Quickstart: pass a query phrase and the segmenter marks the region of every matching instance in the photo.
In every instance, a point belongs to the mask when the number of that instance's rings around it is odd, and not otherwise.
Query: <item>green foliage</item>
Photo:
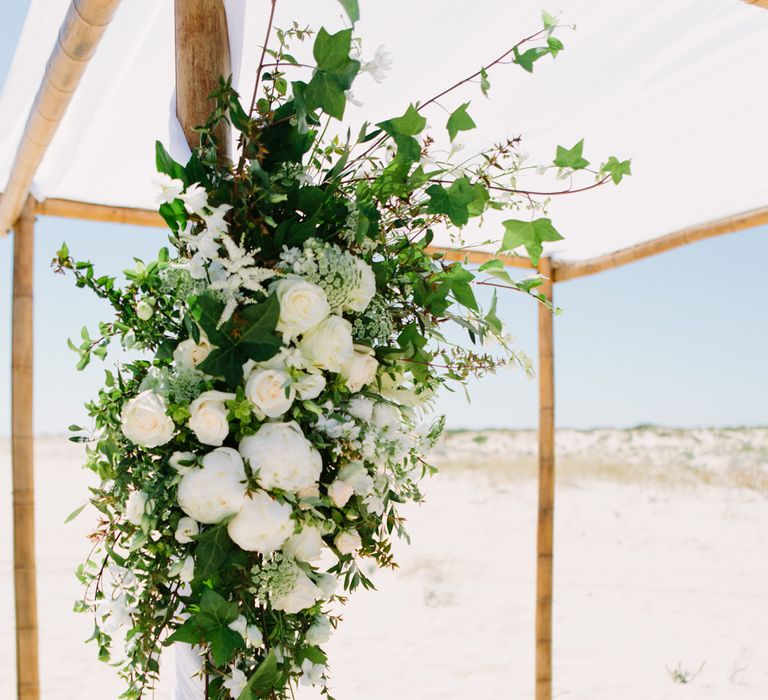
[[[269,651],[267,655],[249,679],[241,694],[238,696],[238,700],[256,700],[264,696],[277,685],[278,676],[277,659],[274,651]]]
[[[582,138],[571,149],[567,149],[562,146],[558,145],[555,159],[553,161],[556,166],[560,168],[566,168],[574,170],[579,170],[584,169],[589,165],[589,161],[582,157],[584,142]]]
[[[612,156],[600,167],[600,173],[609,174],[614,184],[619,184],[625,175],[631,175],[631,160],[619,161],[616,157]]]
[[[339,0],[347,14],[351,22],[355,23],[355,22],[359,21],[360,17],[359,5],[358,0]]]
[[[505,233],[500,251],[510,251],[522,246],[526,249],[533,265],[537,265],[543,250],[543,242],[562,240],[562,236],[555,229],[550,219],[546,218],[540,218],[532,221],[508,220],[503,222]]]
[[[476,124],[466,111],[470,103],[468,102],[458,107],[449,117],[446,127],[452,142],[460,131],[467,131],[476,128]]]

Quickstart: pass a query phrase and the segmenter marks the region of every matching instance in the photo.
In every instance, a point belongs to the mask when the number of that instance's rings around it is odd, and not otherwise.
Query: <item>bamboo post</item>
[[[552,700],[552,618],[553,596],[553,544],[554,522],[555,468],[554,384],[553,313],[542,303],[539,307],[538,326],[539,330],[539,481],[537,536],[536,628],[536,673],[535,700]],[[552,260],[548,256],[540,260],[539,271],[547,280],[540,289],[549,300],[553,301]]]
[[[14,227],[13,264],[12,375],[12,456],[14,575],[16,634],[17,694],[18,700],[39,700],[39,680],[35,549],[33,405],[33,260],[35,203],[29,196]]]
[[[188,144],[192,148],[199,144],[199,136],[193,129],[205,123],[214,106],[207,97],[218,87],[220,77],[228,78],[231,73],[231,60],[226,12],[222,0],[175,0],[176,94],[176,111]],[[220,156],[227,156],[230,151],[230,130],[223,124],[217,133]]]

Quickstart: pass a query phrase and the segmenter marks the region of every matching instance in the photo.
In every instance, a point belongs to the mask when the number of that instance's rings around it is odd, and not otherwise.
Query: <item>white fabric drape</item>
[[[203,679],[197,675],[200,671],[202,666],[200,657],[197,648],[185,643],[175,642],[172,647],[174,652],[175,666],[175,683],[173,700],[204,700],[205,691]]]

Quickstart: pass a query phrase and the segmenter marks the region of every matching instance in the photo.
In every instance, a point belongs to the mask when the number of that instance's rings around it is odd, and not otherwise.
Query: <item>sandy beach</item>
[[[570,700],[765,700],[768,689],[768,429],[725,431],[648,431],[562,431],[559,438],[560,470],[556,518],[555,697]],[[427,504],[406,511],[414,544],[398,546],[400,571],[374,574],[379,592],[356,594],[345,611],[345,621],[328,648],[332,662],[332,690],[337,700],[382,700],[397,697],[417,700],[524,699],[532,698],[535,516],[534,433],[524,432],[450,434],[434,454],[444,471],[427,485]],[[38,440],[37,510],[42,692],[43,700],[108,700],[118,697],[121,686],[110,668],[95,661],[95,648],[82,643],[92,630],[90,618],[70,612],[80,587],[71,573],[89,549],[83,538],[90,524],[86,514],[64,527],[65,516],[84,501],[89,475],[79,468],[80,448],[58,437]],[[0,543],[0,698],[13,698],[14,668],[10,516],[10,464],[7,441],[2,442],[0,511],[5,534]],[[169,700],[172,663],[168,658],[155,699]],[[314,692],[302,692],[300,698],[318,697]]]

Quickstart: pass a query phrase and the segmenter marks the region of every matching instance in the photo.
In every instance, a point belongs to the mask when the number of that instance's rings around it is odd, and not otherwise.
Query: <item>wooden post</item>
[[[14,574],[16,628],[17,700],[39,700],[38,636],[37,615],[35,549],[33,397],[33,270],[35,203],[29,196],[14,227],[13,264],[12,375],[12,455]]]
[[[176,108],[178,117],[190,148],[199,145],[199,136],[193,129],[205,123],[214,106],[208,98],[209,94],[217,88],[221,77],[228,78],[231,73],[231,60],[226,13],[222,0],[175,0],[176,92]],[[230,130],[223,125],[217,134],[220,156],[227,157],[230,151]]]
[[[539,484],[537,538],[536,629],[536,675],[535,700],[552,700],[552,618],[553,596],[553,544],[554,522],[555,468],[554,382],[553,314],[543,303],[539,308],[538,327],[539,331]],[[540,289],[549,300],[553,301],[552,260],[548,256],[540,259],[539,272],[549,278]]]

